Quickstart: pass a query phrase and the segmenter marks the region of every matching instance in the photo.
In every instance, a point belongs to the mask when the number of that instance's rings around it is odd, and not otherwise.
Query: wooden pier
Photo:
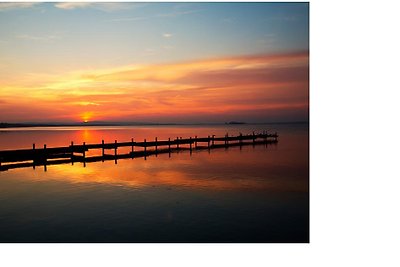
[[[43,166],[46,172],[48,165],[54,165],[81,162],[85,165],[89,162],[95,162],[109,160],[114,160],[116,164],[118,159],[144,157],[145,160],[147,156],[168,153],[181,150],[189,150],[191,154],[193,150],[223,148],[223,147],[252,145],[261,144],[272,144],[278,142],[278,133],[269,134],[265,131],[261,133],[254,133],[246,135],[230,136],[227,134],[223,137],[215,137],[215,135],[200,138],[196,136],[185,139],[177,137],[176,139],[160,140],[156,137],[154,141],[147,141],[145,138],[143,142],[134,141],[133,137],[129,142],[121,142],[105,143],[104,140],[99,144],[87,144],[84,142],[80,146],[71,142],[70,146],[62,147],[54,147],[50,148],[45,145],[41,148],[36,148],[34,143],[30,149],[8,150],[0,151],[0,171],[6,171],[10,169]],[[101,155],[95,156],[86,156],[86,152],[94,149],[101,150]],[[118,154],[118,147],[131,147],[130,153]],[[109,150],[113,150],[113,154],[105,154]]]

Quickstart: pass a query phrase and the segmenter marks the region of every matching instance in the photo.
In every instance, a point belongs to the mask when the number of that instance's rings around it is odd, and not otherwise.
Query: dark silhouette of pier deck
[[[30,167],[44,166],[45,171],[47,170],[46,166],[78,162],[82,162],[85,167],[87,162],[97,162],[99,161],[114,160],[116,164],[118,159],[122,159],[144,157],[165,153],[169,153],[181,150],[189,150],[192,154],[192,150],[211,149],[235,146],[239,146],[277,143],[278,133],[268,134],[265,130],[264,132],[255,134],[254,132],[248,135],[230,136],[227,134],[223,137],[210,136],[201,138],[196,137],[184,139],[177,137],[176,139],[160,140],[156,137],[154,141],[147,141],[145,138],[143,142],[136,142],[133,138],[128,142],[124,142],[104,143],[104,139],[101,144],[86,144],[84,141],[82,145],[77,145],[72,142],[69,146],[48,148],[45,144],[43,148],[36,148],[34,143],[31,149],[8,150],[0,151],[0,171],[6,171],[10,169]],[[97,156],[86,156],[86,152],[93,149],[101,149],[101,155]],[[131,147],[130,153],[120,154],[117,153],[119,147]],[[105,150],[114,150],[114,154],[106,154]]]

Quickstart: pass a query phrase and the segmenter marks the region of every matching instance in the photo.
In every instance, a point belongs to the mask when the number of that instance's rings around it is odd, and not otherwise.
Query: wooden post
[[[83,157],[85,160],[86,150],[86,146],[85,148],[86,145],[84,141],[83,143]]]
[[[168,138],[168,147],[169,159],[171,156],[171,149],[170,138]]]
[[[215,135],[212,135],[212,146],[214,146],[214,141]]]
[[[144,159],[147,160],[146,149],[147,151],[147,146],[146,142],[147,142],[145,138],[144,141]]]
[[[105,152],[104,144],[104,140],[102,140],[102,157],[104,158],[104,153],[105,155],[104,151]],[[104,159],[102,160],[104,163]]]
[[[253,130],[253,144],[255,144],[255,134]]]
[[[177,137],[177,149],[179,149],[179,137]]]
[[[155,141],[155,149],[156,155],[158,151],[158,147],[157,142],[158,138],[156,136]]]
[[[72,140],[71,142],[71,146],[70,144],[71,150],[71,165],[74,165],[74,147],[73,149],[74,144]]]
[[[115,140],[114,155],[115,164],[117,164],[117,140]]]
[[[135,139],[131,138],[131,151],[132,155],[134,151],[134,140]]]
[[[190,155],[192,152],[192,138],[190,137],[189,141],[190,139]]]
[[[210,148],[210,136],[208,136],[208,148]]]
[[[195,147],[197,150],[197,134],[195,137]]]
[[[44,154],[43,152],[44,158],[44,171],[47,172],[47,167],[46,163],[47,161],[46,148],[46,144],[44,144]]]
[[[36,157],[35,148],[35,144],[34,142],[32,146],[33,152],[33,169],[35,169],[35,163]]]

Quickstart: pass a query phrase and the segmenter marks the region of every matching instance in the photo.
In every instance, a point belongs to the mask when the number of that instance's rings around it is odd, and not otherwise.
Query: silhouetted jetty
[[[11,169],[29,167],[44,166],[45,170],[47,165],[54,165],[78,162],[83,162],[85,167],[87,162],[95,162],[109,160],[114,160],[116,164],[118,159],[144,157],[165,153],[182,150],[189,150],[192,154],[192,150],[211,149],[235,146],[240,146],[262,144],[270,144],[278,142],[278,133],[269,134],[265,131],[261,133],[254,133],[246,135],[230,136],[227,134],[223,137],[215,137],[215,135],[201,138],[196,136],[184,139],[177,137],[176,139],[160,140],[157,137],[152,141],[145,140],[140,142],[136,141],[132,138],[130,142],[121,142],[105,143],[103,139],[101,144],[87,144],[84,142],[80,146],[71,142],[70,146],[49,148],[45,145],[41,148],[36,148],[34,143],[30,149],[8,150],[0,151],[0,171],[5,171]],[[87,151],[97,149],[101,150],[101,155],[97,156],[86,156]],[[123,154],[118,154],[118,147],[131,147],[131,152]],[[113,150],[114,154],[106,154],[106,150]]]

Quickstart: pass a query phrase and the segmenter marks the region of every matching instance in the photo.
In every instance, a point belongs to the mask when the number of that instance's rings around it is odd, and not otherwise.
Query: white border
[[[400,239],[399,198],[400,178],[398,165],[400,149],[399,136],[399,77],[400,73],[399,8],[396,1],[318,1],[310,3],[311,18],[310,41],[311,71],[310,125],[311,149],[311,244],[97,244],[0,244],[0,262],[2,266],[216,266],[381,266],[399,266],[398,243]]]

